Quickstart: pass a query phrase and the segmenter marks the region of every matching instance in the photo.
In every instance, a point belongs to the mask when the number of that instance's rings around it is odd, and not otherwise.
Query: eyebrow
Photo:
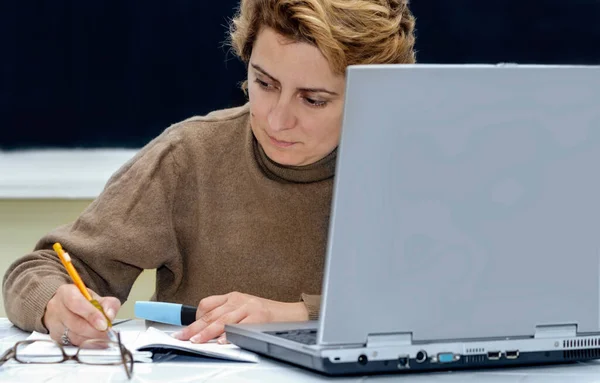
[[[322,88],[298,88],[299,91],[301,91],[309,93],[326,93],[334,96],[338,96],[338,93]],[[268,77],[272,80],[279,83],[279,82],[276,78],[271,75],[258,65],[256,64],[250,63],[251,67],[255,69],[255,70]]]

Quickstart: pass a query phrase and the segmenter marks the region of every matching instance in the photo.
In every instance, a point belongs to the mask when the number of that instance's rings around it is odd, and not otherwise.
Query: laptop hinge
[[[391,334],[380,334],[368,335],[367,340],[367,346],[372,347],[382,347],[404,345],[412,345],[412,333],[393,333]]]
[[[536,327],[534,338],[554,338],[577,337],[577,324],[562,324],[560,325],[541,325]]]

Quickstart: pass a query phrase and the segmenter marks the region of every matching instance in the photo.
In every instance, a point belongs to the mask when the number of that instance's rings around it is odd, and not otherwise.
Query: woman
[[[248,76],[244,86],[250,101],[244,106],[192,118],[168,128],[111,177],[101,195],[71,224],[56,229],[38,242],[34,251],[12,264],[3,280],[3,294],[9,320],[27,331],[49,332],[55,341],[65,335],[73,345],[90,338],[104,338],[107,324],[100,313],[75,289],[51,246],[59,241],[72,257],[74,265],[109,315],[113,319],[141,270],[157,268],[155,300],[198,305],[196,321],[173,336],[200,343],[222,335],[224,324],[272,321],[299,321],[317,318],[336,155],[340,134],[345,86],[344,69],[351,64],[414,63],[414,20],[404,0],[243,0],[231,27],[231,47],[248,66]]]

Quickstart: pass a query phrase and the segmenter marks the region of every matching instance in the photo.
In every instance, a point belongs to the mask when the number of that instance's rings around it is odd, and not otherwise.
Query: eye
[[[271,90],[273,87],[268,83],[257,78],[256,77],[255,81],[260,87],[266,90]]]
[[[322,107],[326,106],[328,102],[326,101],[311,99],[313,98],[304,97],[305,100],[308,105],[315,107]]]

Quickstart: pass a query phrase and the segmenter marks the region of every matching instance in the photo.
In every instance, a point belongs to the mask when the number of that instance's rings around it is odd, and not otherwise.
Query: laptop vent
[[[563,342],[563,348],[572,348],[591,347],[600,346],[600,338],[585,338],[587,339],[565,340]]]
[[[600,349],[586,349],[582,350],[567,350],[563,351],[563,358],[566,359],[583,359],[600,358]]]
[[[486,356],[484,355],[474,355],[470,356],[464,356],[463,358],[464,362],[468,364],[477,363],[482,363],[486,361]]]
[[[469,354],[480,354],[485,352],[483,348],[468,348],[467,350],[466,348],[466,353]]]

